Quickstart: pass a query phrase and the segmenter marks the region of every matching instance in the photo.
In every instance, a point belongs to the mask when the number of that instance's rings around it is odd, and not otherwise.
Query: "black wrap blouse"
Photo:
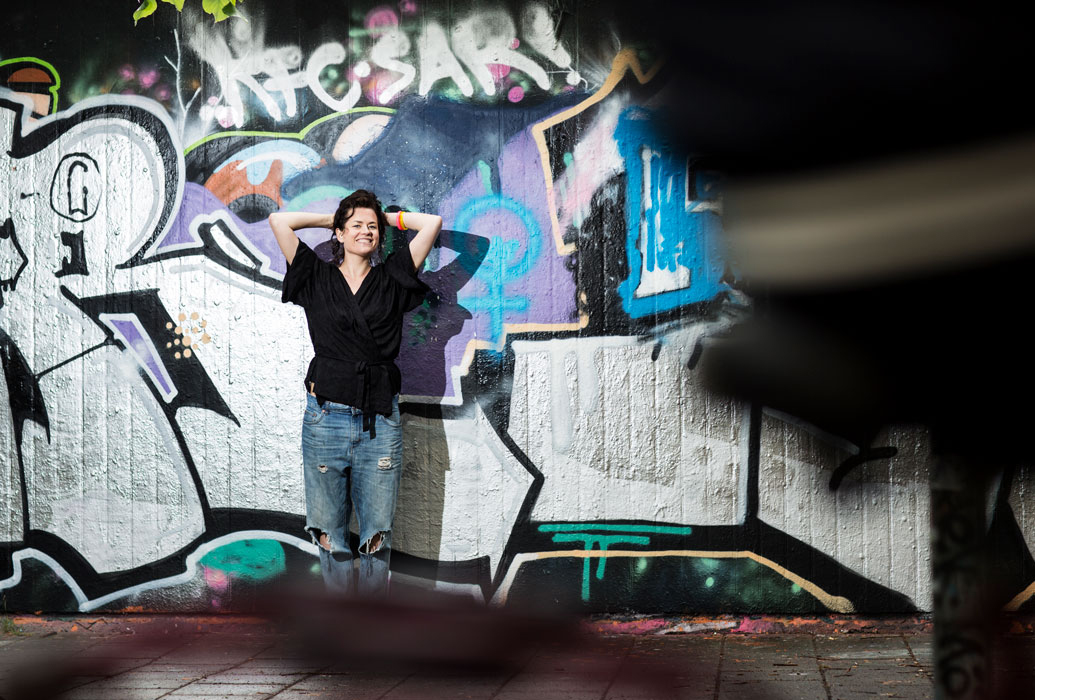
[[[420,305],[429,288],[418,279],[409,249],[400,249],[391,254],[384,263],[375,265],[364,278],[357,292],[352,294],[347,280],[336,266],[322,260],[300,239],[294,259],[288,266],[283,282],[282,301],[295,303],[305,309],[309,332],[315,353],[304,380],[306,390],[315,393],[321,402],[328,400],[352,406],[362,410],[364,430],[373,431],[374,415],[391,415],[393,397],[401,391],[401,374],[394,362],[401,346],[403,313]]]

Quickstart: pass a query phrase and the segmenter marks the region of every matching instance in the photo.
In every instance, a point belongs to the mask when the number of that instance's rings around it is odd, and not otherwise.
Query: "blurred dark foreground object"
[[[320,593],[320,583],[308,579],[260,596],[255,615],[268,624],[249,623],[249,634],[266,635],[270,639],[283,639],[288,658],[311,661],[314,667],[348,669],[354,672],[404,671],[418,673],[455,671],[459,674],[494,674],[522,668],[542,645],[557,645],[572,657],[592,650],[594,639],[584,632],[578,617],[557,615],[552,611],[540,614],[493,609],[469,598],[400,586],[392,596],[378,600],[330,598]],[[162,624],[147,623],[135,627],[129,635],[110,642],[108,650],[86,655],[43,656],[10,679],[3,700],[40,700],[61,697],[73,680],[82,677],[107,677],[131,669],[130,659],[164,654],[205,636],[195,624],[181,631],[169,624],[167,615]],[[580,664],[575,671],[590,681],[614,670],[589,664]],[[647,671],[640,680],[651,687],[667,688],[667,676]],[[223,627],[229,626],[229,616],[219,616]]]
[[[873,443],[877,434],[889,424],[917,423],[929,426],[931,437],[931,520],[935,650],[935,699],[1031,698],[1032,687],[1012,675],[993,683],[1000,608],[1008,598],[998,575],[1002,555],[987,533],[994,520],[986,501],[986,487],[1001,473],[1005,489],[1011,474],[1033,465],[1035,408],[1033,202],[1031,160],[1015,155],[974,183],[945,191],[969,191],[958,197],[918,197],[911,201],[898,199],[892,217],[858,199],[827,216],[826,198],[804,196],[826,186],[822,181],[790,188],[773,184],[781,212],[774,216],[757,192],[749,221],[742,221],[743,192],[735,193],[734,250],[737,267],[749,261],[744,287],[755,303],[751,316],[705,346],[702,360],[709,389],[789,413],[855,443],[860,452],[840,465],[829,482],[832,488],[849,488],[848,473],[867,460],[892,456],[897,448]],[[911,162],[900,171],[882,167],[886,181],[911,179]],[[1000,145],[986,152],[992,160],[1023,147]]]
[[[573,647],[587,643],[588,637],[581,631],[579,619],[573,616],[541,615],[488,607],[468,597],[399,586],[393,588],[394,593],[385,599],[334,599],[299,590],[295,594],[275,599],[274,604],[265,606],[266,614],[276,611],[274,618],[294,643],[317,658],[352,663],[401,663],[413,666],[450,666],[462,669],[492,670],[510,668],[523,663],[537,644],[555,642]]]
[[[705,356],[713,388],[737,394],[804,418],[863,447],[887,423],[923,423],[931,428],[935,453],[962,455],[991,472],[1031,462],[1034,446],[1034,203],[1033,144],[1030,137],[959,149],[948,153],[901,159],[832,173],[735,188],[727,197],[735,210],[727,232],[730,248],[756,306],[752,318],[721,338]]]
[[[686,5],[666,21],[659,21],[659,7],[645,0],[612,3],[617,35],[658,47],[660,96],[655,101],[673,147],[696,158],[699,168],[717,171],[728,265],[736,272],[736,286],[753,298],[754,314],[704,350],[712,387],[795,415],[864,447],[879,427],[890,422],[923,422],[931,427],[939,454],[959,454],[987,471],[1031,461],[1033,448],[1034,200],[1034,11],[1030,6],[996,7],[977,2],[827,0],[816,4],[794,0]]]
[[[846,489],[848,472],[867,460],[892,456],[896,448],[873,444],[877,432],[892,423],[921,423],[931,432],[931,523],[936,665],[935,699],[1025,698],[1015,684],[992,685],[993,648],[1001,599],[996,576],[1000,554],[987,537],[991,522],[985,496],[991,477],[1033,467],[1035,442],[1033,199],[1021,197],[1021,187],[992,186],[973,201],[990,201],[990,207],[940,207],[918,198],[912,204],[926,223],[948,240],[938,241],[916,227],[912,236],[895,217],[866,217],[860,205],[835,217],[843,228],[865,217],[869,225],[848,231],[854,248],[841,250],[832,224],[814,215],[821,202],[781,198],[779,207],[795,220],[785,239],[801,237],[803,206],[812,209],[809,235],[791,247],[752,238],[737,245],[735,262],[749,261],[752,272],[743,286],[754,302],[753,315],[706,345],[701,359],[709,389],[783,411],[854,442],[860,453],[839,466],[829,485]],[[909,237],[921,251],[910,251],[897,265],[878,245],[906,248]],[[1002,173],[1009,180],[1031,179],[1031,168]],[[750,235],[739,210],[733,230],[738,237]],[[771,223],[760,232],[771,237]]]
[[[702,360],[710,389],[735,395],[793,414],[861,446],[868,445],[880,429],[890,423],[922,423],[930,426],[935,453],[965,455],[990,473],[1031,463],[1034,447],[1033,261],[1030,254],[956,270],[843,288],[753,292],[755,307],[752,317],[706,346]]]
[[[870,442],[887,423],[923,423],[931,429],[933,459],[931,485],[936,674],[935,697],[968,700],[1009,692],[991,685],[992,638],[999,602],[988,584],[993,564],[985,539],[988,521],[983,492],[991,474],[1032,464],[1034,457],[1034,7],[996,7],[975,2],[774,1],[687,6],[676,22],[645,22],[655,11],[645,0],[631,0],[621,15],[662,46],[667,97],[661,100],[675,146],[697,155],[699,167],[720,171],[726,247],[738,287],[753,299],[753,315],[706,343],[701,360],[710,389],[790,414],[854,442],[864,459],[891,455]],[[861,463],[861,458],[841,466],[831,483],[847,489],[846,471]]]

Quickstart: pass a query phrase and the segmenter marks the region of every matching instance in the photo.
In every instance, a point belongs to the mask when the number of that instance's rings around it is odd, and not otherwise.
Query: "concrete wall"
[[[301,309],[278,302],[284,263],[265,220],[276,209],[330,211],[344,194],[364,185],[388,203],[441,214],[447,226],[420,274],[436,292],[404,321],[404,476],[393,539],[395,581],[462,592],[497,605],[547,601],[598,613],[904,612],[930,610],[927,435],[921,427],[893,427],[881,437],[898,456],[863,466],[835,492],[828,476],[857,447],[776,411],[707,394],[699,382],[701,344],[749,310],[728,260],[718,210],[719,178],[673,146],[658,119],[669,90],[650,47],[627,46],[586,9],[556,20],[545,4],[430,6],[415,0],[382,6],[248,1],[239,18],[214,24],[193,2],[180,14],[166,4],[133,27],[127,11],[71,5],[52,25],[16,13],[0,45],[0,359],[0,593],[8,610],[243,610],[254,589],[287,575],[317,580],[314,546],[304,534],[300,446],[302,377],[312,352]],[[1021,591],[1032,582],[1033,485],[1024,471],[991,484],[991,513]],[[319,252],[328,232],[301,234]]]

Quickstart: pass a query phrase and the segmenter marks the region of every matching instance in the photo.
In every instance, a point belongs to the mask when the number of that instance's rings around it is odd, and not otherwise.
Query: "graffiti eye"
[[[56,168],[53,178],[50,197],[51,208],[60,216],[75,222],[82,222],[90,219],[96,214],[102,190],[100,170],[95,160],[85,153],[72,153],[63,157]]]

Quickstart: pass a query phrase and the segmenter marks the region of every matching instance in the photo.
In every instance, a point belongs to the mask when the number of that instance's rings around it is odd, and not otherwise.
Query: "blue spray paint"
[[[627,177],[626,211],[627,229],[626,249],[630,276],[617,287],[625,311],[632,317],[640,317],[711,299],[730,288],[722,279],[724,261],[714,251],[722,233],[719,217],[712,211],[697,211],[699,202],[687,200],[691,177],[686,159],[675,154],[671,146],[654,126],[652,111],[634,106],[626,109],[619,118],[615,133],[618,149],[625,161]]]
[[[500,340],[503,329],[503,320],[507,311],[522,313],[529,309],[530,298],[524,294],[511,294],[506,291],[505,286],[526,276],[541,255],[543,236],[540,226],[530,211],[520,202],[500,194],[491,194],[469,200],[458,213],[453,228],[457,231],[471,231],[473,220],[491,211],[504,210],[514,214],[521,222],[525,230],[525,240],[508,239],[500,236],[491,236],[489,252],[478,271],[476,279],[484,285],[485,292],[460,298],[460,303],[472,313],[486,313],[490,320],[488,341],[495,342]]]

